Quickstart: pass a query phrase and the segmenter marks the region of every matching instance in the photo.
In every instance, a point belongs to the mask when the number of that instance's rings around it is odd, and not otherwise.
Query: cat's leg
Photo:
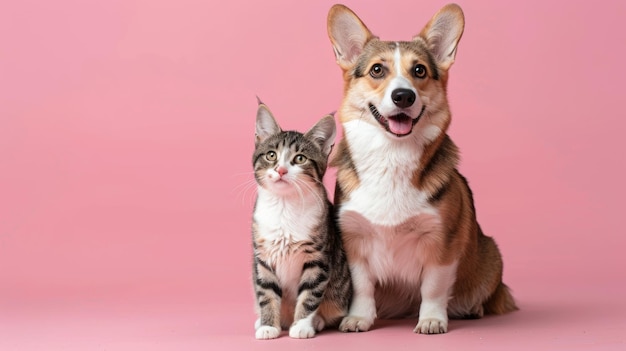
[[[257,272],[255,282],[255,287],[257,299],[257,307],[259,318],[255,324],[256,331],[255,336],[258,339],[273,339],[278,337],[281,331],[280,322],[280,316],[282,292],[279,282],[276,276],[272,271],[268,269],[266,264],[257,263]]]
[[[344,251],[339,251],[336,255],[328,284],[324,293],[323,301],[320,306],[316,317],[322,320],[320,324],[314,322],[317,332],[328,327],[337,328],[344,317],[348,315],[349,309],[353,294],[352,282],[349,268]]]
[[[376,317],[376,306],[374,294],[375,292],[375,283],[371,277],[367,268],[363,260],[351,260],[350,269],[354,291],[353,299],[349,311],[348,316],[344,317],[340,325],[339,329],[344,332],[353,332],[368,331],[371,327]]]
[[[447,308],[449,299],[456,276],[457,266],[457,262],[449,265],[428,265],[423,268],[422,281],[420,289],[422,300],[420,305],[419,320],[413,332],[424,334],[435,334],[446,333],[448,329],[448,321]]]
[[[289,333],[290,337],[295,338],[312,338],[316,332],[316,326],[320,328],[319,321],[316,317],[318,309],[322,301],[329,278],[329,267],[327,263],[321,260],[315,260],[304,263],[302,274],[300,281],[294,317],[294,322],[290,328]]]

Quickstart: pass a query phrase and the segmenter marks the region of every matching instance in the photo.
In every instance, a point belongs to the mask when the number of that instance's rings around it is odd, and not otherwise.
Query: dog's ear
[[[266,105],[260,102],[260,99],[259,104],[257,112],[256,123],[255,141],[255,145],[257,145],[271,136],[279,133],[282,131],[272,114]]]
[[[413,38],[415,40],[420,37],[426,41],[439,67],[445,70],[449,69],[454,61],[458,44],[464,29],[464,16],[461,8],[455,4],[448,4],[435,14],[429,22],[419,34]]]
[[[337,62],[344,70],[349,69],[355,62],[357,57],[361,54],[364,47],[367,42],[374,37],[365,25],[352,10],[341,4],[335,4],[329,11],[327,23],[328,34],[333,47]]]
[[[334,118],[332,115],[327,115],[318,122],[305,134],[306,137],[314,140],[319,145],[323,152],[327,158],[330,153],[335,141],[336,132],[336,128]]]

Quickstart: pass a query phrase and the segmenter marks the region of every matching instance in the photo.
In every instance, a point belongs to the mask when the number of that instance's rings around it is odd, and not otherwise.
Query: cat
[[[253,252],[253,282],[256,295],[256,309],[258,316],[255,326],[257,339],[273,339],[279,336],[281,329],[289,329],[289,336],[295,338],[310,338],[325,327],[336,326],[348,312],[352,291],[350,272],[334,218],[333,210],[322,181],[336,134],[334,118],[331,114],[323,118],[305,134],[294,131],[283,131],[266,105],[259,101],[256,123],[256,137],[253,157],[254,173],[257,184],[257,196],[254,208],[252,230]]]

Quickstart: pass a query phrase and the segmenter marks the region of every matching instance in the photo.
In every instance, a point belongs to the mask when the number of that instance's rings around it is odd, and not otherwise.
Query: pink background
[[[448,88],[454,118],[450,133],[463,152],[461,170],[471,183],[482,228],[497,239],[505,258],[505,281],[512,287],[522,310],[509,315],[469,321],[452,321],[450,334],[439,336],[413,335],[414,321],[381,321],[371,333],[346,335],[330,330],[307,342],[283,338],[267,342],[254,341],[249,229],[253,198],[251,165],[256,95],[260,95],[287,129],[306,129],[325,114],[338,108],[342,93],[342,79],[326,34],[326,14],[333,1],[193,1],[187,0],[19,1],[0,4],[0,350],[175,350],[408,349],[557,350],[588,349],[626,349],[624,204],[626,171],[624,166],[626,1],[459,1],[466,14],[466,26]],[[439,1],[345,1],[383,39],[409,40],[445,2]],[[332,171],[327,181],[332,189]]]

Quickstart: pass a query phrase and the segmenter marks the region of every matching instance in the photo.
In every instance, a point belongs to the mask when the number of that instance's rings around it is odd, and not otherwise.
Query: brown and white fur
[[[342,331],[368,331],[376,318],[395,318],[419,316],[414,332],[428,334],[446,333],[448,329],[448,318],[480,318],[486,313],[505,313],[517,309],[513,298],[502,280],[502,261],[500,253],[493,239],[484,235],[477,221],[471,191],[466,180],[457,170],[458,149],[446,133],[451,119],[446,93],[448,70],[454,61],[458,43],[464,29],[464,17],[460,6],[451,4],[442,8],[412,41],[380,41],[351,10],[342,5],[332,6],[328,18],[328,32],[339,65],[342,69],[345,82],[344,97],[339,111],[344,133],[333,162],[338,168],[335,201],[338,219],[354,285],[354,296],[349,312],[340,325]]]

